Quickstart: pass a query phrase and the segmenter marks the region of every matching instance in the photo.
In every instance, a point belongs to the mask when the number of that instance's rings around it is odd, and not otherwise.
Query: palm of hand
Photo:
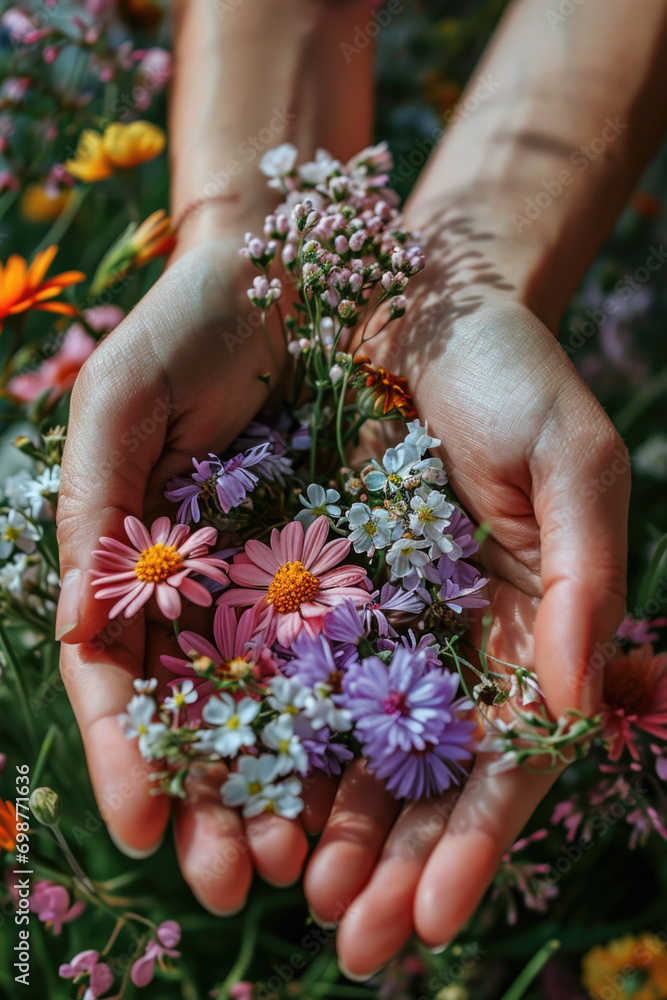
[[[585,387],[548,330],[527,309],[500,299],[489,301],[456,298],[445,307],[417,314],[375,358],[393,372],[407,375],[422,419],[428,418],[429,432],[442,439],[444,462],[457,495],[472,517],[489,523],[492,531],[483,551],[493,618],[487,652],[500,660],[535,670],[554,718],[570,707],[593,711],[600,700],[601,672],[585,669],[595,641],[610,638],[624,610],[625,542],[628,478],[622,471],[602,493],[590,489],[590,482],[609,482],[602,474],[624,455],[623,446],[601,408]],[[395,954],[414,930],[432,947],[452,939],[474,910],[502,857],[554,780],[554,775],[515,770],[489,774],[490,753],[479,755],[464,790],[454,789],[437,801],[415,803],[400,810],[384,790],[357,764],[345,774],[328,824],[306,874],[306,893],[319,919],[341,921],[336,944],[344,965],[355,973],[368,974]],[[479,645],[479,625],[471,640]]]
[[[72,399],[72,419],[64,463],[58,518],[63,569],[81,569],[75,626],[64,637],[60,667],[82,732],[90,774],[100,811],[114,837],[130,855],[150,854],[162,836],[169,814],[168,800],[150,796],[149,765],[142,761],[134,741],[125,740],[116,720],[133,695],[132,678],[161,675],[160,654],[173,651],[173,638],[163,619],[141,613],[128,623],[121,619],[106,625],[106,608],[93,599],[87,573],[91,554],[101,534],[122,535],[122,522],[127,513],[150,520],[159,513],[175,514],[162,498],[165,481],[190,467],[191,457],[224,450],[267,399],[267,385],[258,377],[270,371],[274,382],[280,365],[280,347],[270,350],[250,311],[237,241],[204,245],[178,259],[116,331],[98,348],[79,377]],[[272,882],[289,882],[298,876],[308,847],[302,826],[274,817],[262,817],[244,824],[236,813],[222,806],[218,789],[223,776],[219,767],[191,782],[188,808],[176,808],[176,837],[182,871],[197,896],[213,911],[230,912],[244,904],[254,865]],[[184,619],[185,627],[201,628],[203,612],[196,610],[191,621]]]

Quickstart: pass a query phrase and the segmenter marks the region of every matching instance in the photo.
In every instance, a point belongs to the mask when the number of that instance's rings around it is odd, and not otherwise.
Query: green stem
[[[34,787],[39,787],[39,781],[43,769],[45,765],[55,737],[59,730],[54,723],[49,728],[41,746],[35,767],[33,769],[31,780]]]
[[[502,1000],[521,1000],[531,983],[554,953],[560,946],[560,942],[556,940],[550,940],[543,945],[519,975],[507,992],[503,995]]]
[[[87,892],[93,896],[97,895],[95,887],[89,879],[74,856],[63,834],[57,826],[53,826],[51,829],[54,837],[76,877],[83,886]]]
[[[365,415],[360,415],[346,432],[343,438],[343,442],[345,445],[349,442],[369,418]]]
[[[74,188],[72,195],[67,204],[36,248],[34,254],[52,245],[60,242],[74,220],[82,203],[90,189],[90,185]]]
[[[667,391],[667,366],[646,382],[619,412],[614,419],[614,423],[619,434],[625,435],[637,418]]]
[[[336,420],[336,439],[339,458],[342,466],[346,466],[346,461],[344,441],[342,431],[343,409],[347,388],[349,375],[348,371],[345,371],[338,401]]]
[[[27,731],[34,746],[36,746],[36,736],[32,716],[30,711],[28,695],[20,665],[16,657],[4,627],[0,623],[0,649],[3,653],[9,666],[13,672],[21,706],[25,719]]]
[[[263,907],[261,899],[257,901],[249,907],[244,920],[241,944],[237,958],[224,981],[221,985],[217,994],[217,1000],[228,1000],[231,988],[244,978],[254,956],[259,927],[259,920],[261,916]]]

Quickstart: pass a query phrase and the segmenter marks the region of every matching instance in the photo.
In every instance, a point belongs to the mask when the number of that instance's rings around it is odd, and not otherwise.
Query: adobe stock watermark
[[[382,28],[387,27],[393,18],[404,11],[405,7],[403,0],[389,0],[379,9],[373,10],[365,24],[356,26],[351,41],[341,41],[339,45],[340,50],[348,65],[354,56],[358,55],[368,47],[373,39],[379,35]]]
[[[607,117],[604,121],[600,134],[591,140],[588,144],[580,146],[571,153],[569,161],[576,172],[563,168],[554,178],[542,180],[541,189],[525,199],[523,213],[515,212],[509,217],[517,233],[532,225],[575,181],[578,173],[584,173],[618,138],[629,127],[628,123],[621,122],[618,115],[614,119]]]
[[[584,315],[588,318],[577,326],[571,324],[568,328],[571,335],[568,340],[561,345],[568,354],[572,354],[583,346],[590,337],[594,336],[605,320],[622,309],[622,303],[628,301],[650,281],[653,275],[663,267],[667,261],[667,251],[661,243],[659,247],[650,247],[648,256],[644,264],[617,281],[608,297],[604,299],[599,308],[586,310]]]
[[[562,0],[557,8],[551,8],[545,11],[545,17],[552,31],[556,30],[557,26],[563,23],[577,11],[587,0]]]
[[[443,126],[434,128],[428,136],[415,140],[415,147],[410,153],[404,154],[397,158],[391,173],[403,180],[407,180],[417,171],[423,167],[431,153],[442,137],[447,128],[451,128],[469,118],[481,105],[485,101],[501,87],[500,81],[495,80],[492,74],[485,74],[467,94],[443,116]]]
[[[229,186],[232,178],[241,174],[245,165],[251,164],[264,152],[275,144],[277,139],[284,133],[290,123],[296,119],[296,114],[289,112],[286,106],[282,108],[274,107],[267,125],[262,128],[254,135],[249,135],[237,146],[236,155],[229,160],[223,168],[216,172],[208,171],[209,180],[200,187],[194,189],[193,196],[189,207],[196,208],[211,200],[220,196]]]

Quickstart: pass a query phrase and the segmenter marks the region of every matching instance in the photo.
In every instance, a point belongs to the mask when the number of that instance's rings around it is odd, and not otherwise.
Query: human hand
[[[396,374],[407,375],[422,420],[428,420],[429,432],[443,440],[442,454],[453,488],[472,517],[490,524],[491,534],[483,549],[493,619],[487,652],[502,661],[535,669],[553,717],[572,707],[594,714],[601,700],[602,674],[592,653],[613,634],[624,613],[627,511],[629,495],[629,464],[625,447],[605,414],[547,328],[524,305],[514,299],[506,283],[482,263],[477,250],[452,253],[429,257],[416,300],[393,341],[379,348],[374,359]],[[358,762],[343,775],[329,820],[305,874],[306,896],[319,921],[338,921],[337,948],[343,968],[364,979],[388,961],[415,930],[426,944],[436,948],[451,940],[474,911],[502,857],[556,777],[515,769],[493,775],[488,769],[494,755],[479,754],[464,790],[454,788],[440,799],[400,806]],[[473,282],[484,290],[478,295],[459,277],[464,260],[479,269]]]
[[[58,632],[62,640],[62,675],[82,733],[90,776],[101,813],[119,847],[132,856],[145,856],[157,848],[169,818],[169,799],[150,795],[149,765],[142,760],[135,741],[126,740],[116,719],[132,697],[134,677],[161,676],[160,653],[172,652],[168,625],[156,610],[107,624],[108,603],[95,600],[91,583],[91,554],[102,535],[122,536],[123,518],[129,514],[146,519],[164,511],[162,492],[171,475],[191,469],[191,457],[225,449],[267,399],[267,385],[257,377],[270,371],[273,386],[282,361],[279,335],[268,345],[257,325],[247,325],[250,307],[246,292],[249,283],[237,251],[242,239],[236,236],[187,247],[121,325],[98,347],[80,373],[73,392],[58,511],[63,588],[58,611]],[[318,824],[308,805],[303,825],[269,815],[243,822],[236,812],[222,806],[218,789],[223,776],[218,768],[190,783],[188,803],[175,808],[175,834],[182,872],[198,898],[212,911],[231,912],[243,905],[254,867],[269,881],[287,883],[298,877],[307,849],[305,832]],[[173,519],[176,507],[166,506]]]

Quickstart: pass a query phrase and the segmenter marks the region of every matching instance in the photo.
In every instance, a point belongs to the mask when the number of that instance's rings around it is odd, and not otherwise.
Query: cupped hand
[[[161,495],[170,476],[191,469],[191,459],[225,449],[267,399],[266,372],[274,385],[281,363],[280,337],[266,341],[245,293],[250,284],[238,252],[241,237],[203,243],[182,253],[120,326],[98,347],[80,373],[73,392],[58,511],[58,524],[63,584],[56,627],[62,642],[61,672],[81,730],[92,784],[101,814],[117,844],[131,856],[145,856],[157,848],[169,819],[169,799],[151,795],[150,766],[141,759],[136,742],[125,739],[117,719],[133,695],[133,678],[160,674],[160,653],[173,652],[173,632],[157,610],[107,624],[108,601],[95,600],[91,586],[91,554],[103,534],[123,538],[123,520],[128,514],[151,521],[157,512],[175,514],[175,505],[166,505]],[[268,881],[288,884],[298,876],[307,851],[305,831],[317,827],[317,791],[315,787],[302,824],[267,815],[244,823],[236,812],[222,806],[219,791],[222,774],[219,766],[190,780],[188,805],[176,807],[175,830],[181,868],[196,896],[214,912],[233,912],[243,904],[255,866]]]
[[[391,371],[408,376],[422,421],[427,420],[430,433],[442,439],[442,455],[455,491],[469,514],[492,529],[483,551],[493,619],[487,652],[501,660],[535,669],[553,717],[572,707],[594,714],[601,700],[603,648],[624,614],[629,464],[625,448],[610,422],[551,333],[488,267],[486,285],[444,280],[437,263],[421,275],[417,299],[394,338],[375,357]],[[498,774],[488,773],[493,754],[479,754],[464,789],[454,788],[440,799],[401,806],[357,763],[343,775],[331,815],[305,874],[306,895],[320,922],[338,922],[337,947],[342,968],[363,979],[387,962],[415,931],[428,946],[439,948],[454,937],[474,911],[505,853],[556,777],[514,769]],[[475,263],[481,255],[475,250],[453,258]]]

